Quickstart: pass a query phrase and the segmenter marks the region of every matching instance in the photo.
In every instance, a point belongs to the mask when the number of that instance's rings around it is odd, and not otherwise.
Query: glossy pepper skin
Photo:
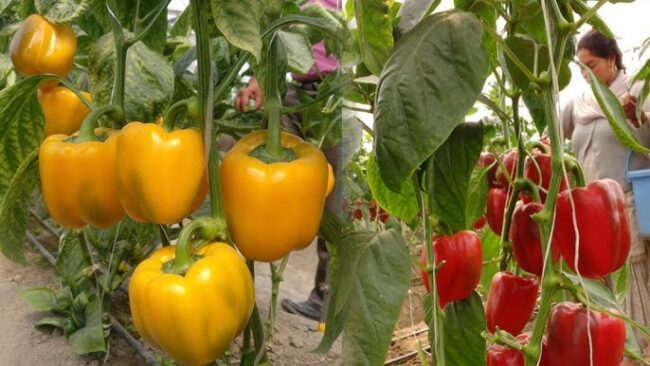
[[[197,129],[191,128],[168,132],[161,126],[151,123],[130,122],[122,129],[117,142],[116,164],[117,168],[117,187],[118,197],[127,214],[136,221],[160,224],[172,224],[177,223],[200,207],[208,191],[202,134]]]
[[[536,277],[532,276],[524,277],[517,276],[507,272],[498,272],[492,279],[486,305],[486,319],[489,332],[495,332],[497,328],[504,330],[515,336],[519,335],[530,318],[536,303],[539,291],[539,283]]]
[[[525,364],[524,358],[521,352],[515,349],[507,347],[503,345],[493,344],[488,347],[487,356],[487,366],[524,366]],[[549,366],[547,354],[547,341],[545,336],[542,345],[541,359],[539,365],[542,366]],[[529,343],[531,334],[527,332],[516,337],[520,344],[525,345]]]
[[[551,155],[541,153],[533,155],[532,159],[527,157],[524,164],[524,176],[532,181],[540,188],[539,193],[541,202],[544,203],[546,198],[546,193],[549,189],[552,173],[552,160]],[[566,181],[563,179],[560,185],[559,191],[561,192],[567,189]],[[525,200],[531,202],[530,198],[526,197]]]
[[[142,337],[157,348],[169,354],[185,365],[204,365],[217,359],[227,350],[231,342],[244,327],[251,315],[254,303],[254,288],[251,276],[245,264],[235,249],[225,243],[211,243],[201,247],[195,254],[203,257],[192,265],[184,275],[165,273],[162,268],[164,264],[175,258],[176,246],[163,247],[139,264],[134,271],[129,286],[129,301],[134,325]]]
[[[222,201],[228,228],[235,244],[247,259],[268,262],[278,260],[293,250],[301,249],[309,245],[316,236],[324,207],[325,199],[334,186],[334,177],[325,157],[321,150],[294,135],[281,133],[282,147],[292,149],[297,158],[289,162],[265,163],[249,155],[252,150],[265,144],[267,134],[265,129],[251,133],[239,140],[225,157],[220,168]]]
[[[626,207],[626,198],[621,187],[616,181],[609,179],[605,179],[592,182],[583,188],[575,188],[571,190],[575,208],[575,214],[579,236],[579,254],[578,269],[582,276],[593,279],[599,279],[619,269],[625,262],[629,253],[631,242],[630,231]],[[572,271],[577,272],[575,267],[576,237],[573,222],[573,212],[568,190],[558,195],[556,212],[555,229],[553,233],[554,244],[558,247],[563,258]]]
[[[518,157],[518,150],[514,149],[507,152],[503,155],[503,159],[502,163],[508,174],[514,180]],[[497,184],[502,187],[508,187],[509,182],[504,171],[499,167],[495,173],[495,177]]]
[[[593,358],[593,366],[618,366],[623,357],[626,335],[625,325],[623,320],[599,312],[591,311],[587,314],[587,309],[578,303],[563,302],[554,306],[551,312],[547,326],[548,334],[548,355],[549,363],[554,366],[590,366],[590,356],[589,337],[587,327],[589,317],[589,331],[591,339]]]
[[[51,73],[64,77],[68,74],[72,67],[77,45],[76,36],[71,26],[54,24],[38,14],[33,14],[26,19],[12,38],[10,45],[10,56],[17,71],[24,75],[33,75]]]
[[[110,227],[124,216],[124,211],[117,197],[115,178],[116,134],[112,134],[104,141],[68,142],[64,140],[69,136],[58,134],[49,137],[41,144],[39,155],[39,167],[43,196],[48,210],[55,221],[65,226],[73,228],[79,228],[88,224],[102,228]]]
[[[503,228],[504,216],[506,209],[508,198],[507,190],[502,188],[492,188],[488,191],[486,213],[487,220],[490,227],[497,235],[501,235]]]
[[[477,162],[477,166],[485,168],[486,167],[490,167],[487,176],[488,183],[490,188],[494,188],[494,187],[498,186],[495,176],[498,167],[495,163],[496,161],[496,157],[493,153],[487,152],[481,152],[479,158]]]
[[[480,237],[474,231],[462,231],[453,235],[440,237],[433,242],[433,248],[436,265],[444,260],[445,264],[436,272],[436,283],[440,308],[444,308],[449,302],[461,300],[471,295],[479,283],[482,269],[482,253]],[[426,290],[430,293],[429,277],[426,271],[422,271],[422,277]],[[421,258],[422,263],[426,265],[426,251],[423,247]]]
[[[63,86],[57,86],[52,88],[39,88],[37,94],[44,115],[45,123],[45,137],[55,134],[59,134],[70,135],[79,130],[84,119],[90,111],[74,92]],[[85,98],[92,102],[90,93],[82,92]]]
[[[512,244],[513,256],[517,264],[523,269],[538,276],[542,276],[544,256],[543,256],[542,245],[538,226],[531,216],[543,210],[543,205],[538,203],[518,203],[513,213],[510,230],[509,237]],[[559,251],[556,245],[552,245],[552,259],[557,262],[560,256]]]

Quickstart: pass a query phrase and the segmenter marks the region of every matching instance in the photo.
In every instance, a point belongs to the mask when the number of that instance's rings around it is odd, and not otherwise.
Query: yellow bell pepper
[[[39,88],[37,93],[39,102],[42,108],[45,120],[45,137],[55,134],[59,134],[70,135],[79,130],[84,119],[90,111],[77,95],[69,89],[63,86],[57,86],[53,88]],[[88,93],[82,92],[83,96],[91,102],[93,97]]]
[[[13,37],[10,44],[10,56],[17,71],[24,75],[33,75],[51,73],[64,77],[68,74],[72,67],[77,45],[77,38],[71,26],[52,23],[40,15],[34,14],[27,17]]]
[[[136,221],[160,224],[172,224],[177,223],[200,207],[207,193],[208,188],[202,135],[198,129],[185,129],[168,132],[162,127],[153,123],[130,122],[121,130],[117,144],[117,190],[119,199],[127,214]]]
[[[217,242],[205,245],[192,254],[202,257],[191,265],[183,275],[165,272],[165,265],[179,256],[175,246],[163,247],[138,265],[133,273],[129,287],[129,297],[132,316],[135,327],[145,340],[167,353],[184,365],[203,365],[213,361],[225,353],[232,341],[245,326],[252,313],[255,299],[253,280],[245,264],[235,249],[226,244]]]
[[[289,162],[265,163],[250,155],[251,151],[265,144],[268,132],[261,130],[252,133],[240,139],[224,158],[221,167],[221,188],[223,207],[229,231],[235,244],[246,258],[258,261],[268,262],[280,259],[292,250],[304,248],[312,242],[318,231],[326,197],[334,187],[334,177],[332,170],[320,149],[294,135],[281,133],[281,146],[292,150],[296,158]]]
[[[102,228],[109,227],[118,221],[125,215],[117,197],[115,183],[116,134],[111,135],[104,141],[90,141],[80,142],[66,141],[68,136],[60,134],[48,136],[42,144],[39,151],[39,167],[42,191],[47,208],[55,221],[65,226],[76,228],[82,227],[88,224]]]

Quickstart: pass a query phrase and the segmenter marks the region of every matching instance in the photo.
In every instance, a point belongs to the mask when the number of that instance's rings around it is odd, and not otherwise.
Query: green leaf
[[[650,95],[650,77],[648,77],[644,82],[638,97],[637,98],[637,102],[635,114],[637,118],[637,120],[641,121],[641,115],[643,112],[644,101],[646,101]]]
[[[51,21],[58,23],[69,23],[74,21],[86,12],[87,12],[90,6],[90,0],[35,0],[35,6],[39,13],[43,15]]]
[[[287,56],[288,69],[299,74],[307,74],[315,62],[311,51],[311,47],[307,38],[303,35],[291,32],[283,31],[280,30],[276,33],[280,41],[283,45]]]
[[[85,354],[93,352],[102,352],[106,351],[106,344],[104,336],[102,320],[103,311],[102,309],[101,302],[95,294],[90,298],[85,310],[85,325],[80,329],[70,335],[68,339],[75,353],[80,354]]]
[[[57,305],[57,296],[55,292],[51,289],[42,287],[43,288],[32,288],[21,291],[21,297],[33,308],[38,311],[49,311],[55,309]]]
[[[437,149],[433,156],[433,173],[431,181],[427,183],[427,188],[434,214],[445,223],[451,232],[455,232],[469,228],[474,222],[467,222],[468,192],[471,175],[482,148],[483,142],[483,128],[482,123],[465,123],[456,127],[449,138]]]
[[[387,188],[380,176],[374,156],[371,156],[368,160],[366,168],[367,170],[367,180],[373,196],[380,207],[384,208],[387,212],[408,222],[414,219],[418,213],[419,209],[414,190],[412,181],[408,180],[404,181],[399,193],[394,192]]]
[[[24,79],[8,88],[0,90],[0,197],[4,196],[16,171],[25,158],[39,146],[43,136],[44,120],[35,90],[44,77],[36,76]]]
[[[486,328],[485,311],[480,297],[475,291],[471,296],[463,300],[450,303],[445,307],[444,328],[444,339],[446,362],[450,365],[469,365],[476,366],[485,365],[486,344],[484,339],[481,334]]]
[[[126,119],[130,121],[137,121],[150,122],[162,115],[170,100],[172,92],[174,77],[172,67],[164,57],[148,48],[143,42],[137,42],[128,50],[126,64],[125,107]],[[112,34],[107,34],[99,39],[90,47],[89,56],[89,82],[92,94],[98,105],[106,105],[110,103],[110,99],[113,88],[113,81],[115,73],[115,48]]]
[[[473,13],[482,23],[484,27],[489,27],[496,30],[497,12],[493,4],[491,3],[480,0],[454,0],[455,9],[458,9]],[[496,42],[491,36],[489,32],[485,32],[483,35],[482,45],[489,57],[491,64],[497,64],[497,49]]]
[[[474,224],[485,212],[487,196],[489,186],[487,177],[489,172],[488,168],[475,167],[472,171],[468,186],[468,190],[465,211],[467,228]]]
[[[545,111],[543,98],[539,95],[535,94],[531,92],[523,92],[522,95],[522,99],[532,118],[535,126],[541,137],[547,126],[547,122],[545,116]]]
[[[360,50],[363,61],[368,68],[373,74],[378,75],[382,72],[383,67],[391,52],[393,45],[392,27],[390,14],[390,8],[384,0],[354,0],[354,4],[359,37]]]
[[[0,237],[0,251],[9,259],[17,263],[26,264],[27,262],[24,255],[23,249],[29,209],[31,202],[31,195],[38,182],[39,177],[38,166],[38,148],[28,155],[21,164],[13,177],[7,190],[0,204],[0,231],[2,234]]]
[[[486,299],[489,292],[490,285],[493,277],[499,270],[499,261],[501,252],[500,239],[491,229],[486,229],[481,232],[481,237],[483,264],[482,272],[480,282],[479,291]]]
[[[342,168],[346,167],[361,148],[362,147],[363,133],[363,129],[362,122],[355,116],[343,112],[342,136],[342,140],[340,152],[341,156],[340,160]]]
[[[43,318],[38,320],[34,325],[38,327],[43,326],[48,326],[55,327],[60,329],[64,329],[65,323],[64,318],[62,317],[45,317]]]
[[[546,44],[546,31],[542,9],[539,2],[536,0],[512,0],[512,17],[516,24],[518,33],[527,34],[540,44]]]
[[[638,136],[628,121],[626,117],[620,101],[604,82],[594,75],[590,69],[581,65],[583,70],[587,73],[590,85],[593,93],[600,107],[608,121],[618,140],[625,146],[636,151],[650,154],[650,150],[641,144]]]
[[[650,78],[650,59],[648,59],[644,65],[645,66],[641,67],[635,76],[633,80],[636,81],[644,80]]]
[[[174,37],[179,36],[185,36],[185,37],[189,36],[192,30],[193,19],[192,12],[192,8],[188,6],[176,19],[170,31],[170,36]]]
[[[629,263],[625,263],[619,270],[612,274],[612,280],[614,287],[616,291],[616,295],[617,299],[623,299],[626,295],[628,293],[630,281],[630,270]]]
[[[392,332],[399,315],[410,281],[410,264],[408,251],[401,236],[397,231],[391,229],[380,233],[351,231],[338,233],[328,239],[330,254],[328,273],[331,281],[331,294],[328,310],[326,331],[316,351],[323,352],[329,349],[337,337],[343,332],[343,365],[382,365],[392,337]]]
[[[403,183],[448,137],[456,126],[463,122],[464,115],[474,103],[485,81],[487,74],[487,57],[481,46],[481,25],[472,14],[455,11],[433,14],[426,18],[400,39],[386,64],[380,77],[375,108],[375,147],[379,171],[385,183],[391,190],[398,191]]]
[[[85,278],[83,274],[83,270],[91,265],[90,259],[86,255],[86,248],[82,247],[83,243],[78,239],[78,235],[73,233],[72,231],[67,231],[61,236],[59,244],[59,252],[55,267],[55,271],[63,283],[73,288],[81,279]]]
[[[534,41],[528,38],[519,35],[507,37],[505,41],[507,45],[519,59],[531,72],[535,73],[535,62],[537,62],[537,74],[548,69],[549,64],[548,51],[547,47],[538,44]],[[507,70],[512,79],[515,84],[525,91],[531,92],[531,82],[525,74],[514,64],[510,58],[506,55],[506,64]],[[558,79],[560,91],[569,84],[571,78],[571,74],[567,64],[565,62],[561,65]]]
[[[434,0],[405,0],[403,4],[400,8],[397,15],[399,21],[396,28],[400,36],[411,30],[415,25],[419,23],[422,18],[427,15],[430,7],[434,2]]]
[[[239,48],[249,52],[253,55],[258,62],[261,57],[262,43],[259,20],[264,6],[260,0],[211,0],[212,14],[216,25],[219,30],[230,43]]]

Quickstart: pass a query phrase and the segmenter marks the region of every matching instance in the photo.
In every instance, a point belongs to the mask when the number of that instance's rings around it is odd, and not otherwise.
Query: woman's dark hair
[[[595,29],[592,29],[580,39],[577,46],[577,50],[586,49],[592,54],[601,58],[607,59],[614,55],[616,67],[621,70],[625,70],[625,67],[622,62],[622,53],[615,40],[602,34]]]

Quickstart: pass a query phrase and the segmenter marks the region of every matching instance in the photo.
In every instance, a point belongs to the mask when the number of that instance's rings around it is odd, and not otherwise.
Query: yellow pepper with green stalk
[[[10,44],[10,55],[15,68],[19,72],[24,75],[32,75],[52,73],[62,77],[67,76],[73,65],[73,61],[77,46],[77,39],[73,29],[70,25],[52,23],[42,16],[37,14],[32,14],[23,22],[13,37]]]
[[[139,222],[149,222],[159,224],[173,224],[179,222],[200,207],[208,191],[204,146],[201,133],[197,128],[179,129],[168,132],[169,127],[152,123],[130,122],[121,130],[117,145],[117,188],[119,200],[129,216]]]
[[[224,354],[233,340],[248,322],[253,310],[255,298],[253,280],[247,266],[234,248],[224,243],[212,242],[194,250],[190,239],[193,233],[199,231],[202,238],[214,237],[217,230],[215,221],[207,216],[191,221],[181,232],[176,246],[163,247],[139,264],[133,273],[129,287],[129,299],[134,326],[146,341],[170,355],[184,365],[203,365],[213,361]]]
[[[45,137],[55,134],[59,134],[70,135],[79,130],[84,119],[90,111],[88,108],[74,92],[64,86],[58,86],[54,87],[39,88],[37,92],[38,99],[42,109],[45,121]],[[81,93],[88,101],[92,101],[92,97],[89,93],[83,92]]]
[[[89,115],[78,137],[71,137],[61,134],[48,136],[41,145],[39,153],[39,166],[41,185],[45,203],[53,219],[64,226],[79,228],[88,224],[102,228],[110,227],[124,216],[124,211],[117,197],[115,179],[116,134],[110,134],[103,140],[95,136],[95,122],[101,111]]]
[[[239,140],[224,158],[220,170],[221,188],[223,207],[229,231],[235,244],[246,258],[258,261],[268,262],[278,260],[293,250],[304,248],[312,242],[318,231],[326,197],[331,191],[334,185],[334,175],[321,149],[295,136],[284,132],[280,135],[282,148],[288,150],[290,157],[287,161],[265,162],[252,155],[267,142],[267,130],[253,132]]]

